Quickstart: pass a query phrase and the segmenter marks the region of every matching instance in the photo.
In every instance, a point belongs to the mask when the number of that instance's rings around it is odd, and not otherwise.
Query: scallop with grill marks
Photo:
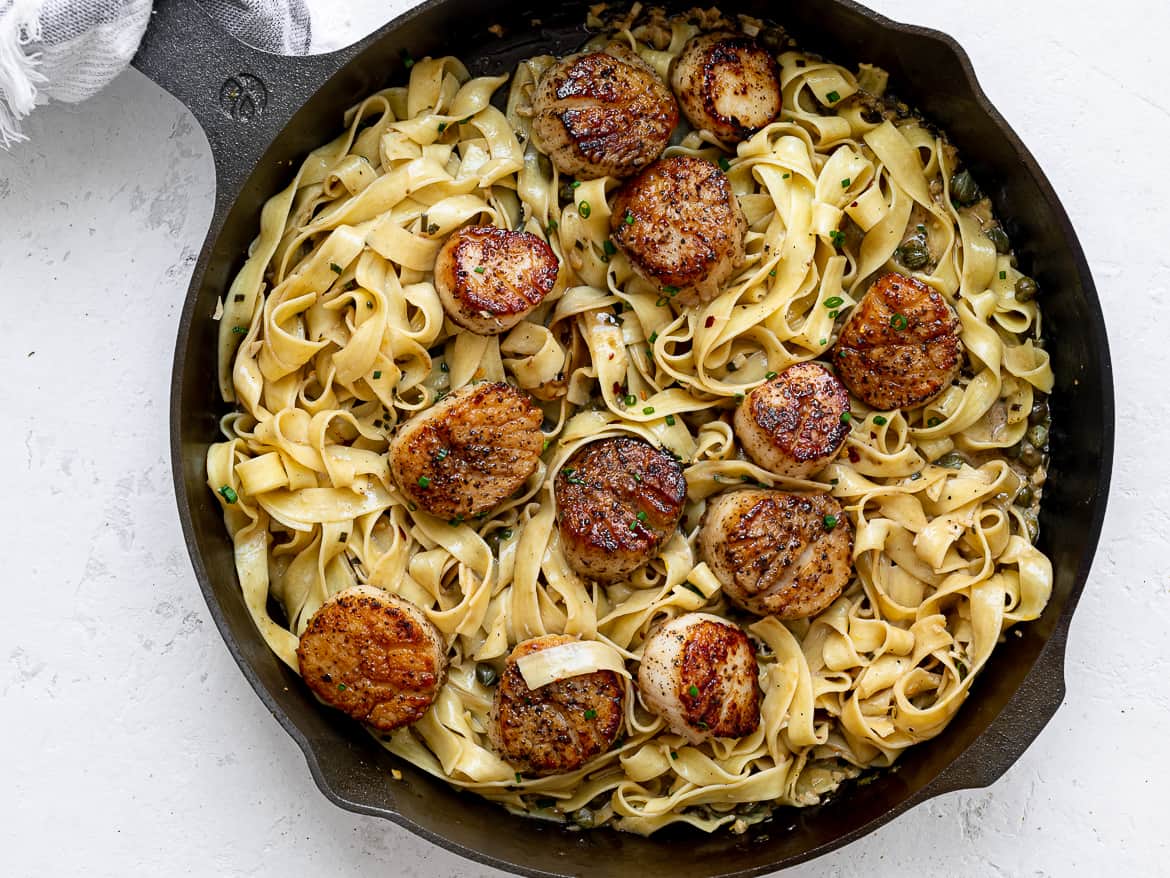
[[[714,737],[738,738],[755,731],[760,721],[758,674],[753,647],[741,627],[717,616],[690,612],[660,626],[646,641],[638,674],[639,691],[648,708],[666,721],[671,731],[696,744]]]
[[[574,641],[574,637],[566,635],[547,635],[522,642],[516,646],[507,660],[496,691],[488,733],[495,748],[511,765],[526,773],[545,775],[571,772],[610,748],[616,739],[622,723],[626,687],[618,674],[607,670],[561,679],[534,689],[528,688],[516,662],[526,655]]]
[[[748,35],[725,32],[716,32],[692,37],[674,63],[671,72],[671,85],[687,118],[695,128],[707,130],[723,143],[732,144],[746,139],[772,121],[780,111],[782,102],[778,68],[772,55]]]
[[[842,384],[824,367],[816,362],[794,364],[750,392],[735,412],[734,427],[742,447],[757,464],[777,474],[798,479],[807,479],[832,461],[840,450],[849,432],[849,426],[842,418],[849,408],[848,394]]]
[[[620,189],[614,199],[611,227],[613,241],[626,254],[635,270],[669,297],[677,296],[680,303],[687,305],[713,300],[744,259],[747,223],[727,177],[711,162],[691,156],[676,156],[656,162]]]
[[[918,407],[939,395],[957,376],[962,365],[963,347],[959,337],[959,320],[941,294],[917,279],[891,272],[878,279],[858,305],[841,331],[835,349],[835,364],[838,375],[851,392],[871,407],[883,410]]]
[[[650,66],[626,45],[614,43],[601,50],[570,55],[549,68],[538,83],[534,97],[532,134],[539,149],[548,155],[561,173],[584,179],[630,176],[657,158],[663,151],[678,120],[678,107],[669,89]]]
[[[708,502],[699,537],[701,555],[722,584],[724,594],[740,607],[759,615],[773,615],[786,620],[809,617],[824,611],[839,595],[850,579],[852,567],[853,530],[838,501],[826,494],[796,495],[777,491],[745,490],[722,494]]]
[[[638,438],[622,436],[595,441],[580,448],[561,468],[555,482],[555,495],[562,548],[570,565],[585,578],[606,582],[624,579],[657,554],[663,544],[675,530],[682,514],[688,488],[680,464],[668,453]]]
[[[450,519],[462,519],[490,510],[522,486],[536,468],[543,448],[542,413],[527,395],[509,384],[499,382],[471,385],[452,392],[429,409],[419,413],[403,424],[391,443],[389,453],[393,475],[405,495],[431,514]]]
[[[534,234],[488,226],[463,228],[451,235],[438,253],[434,269],[435,286],[446,313],[455,324],[481,335],[498,335],[512,328],[541,303],[554,286],[558,272],[558,260],[547,243]]]
[[[436,698],[446,672],[446,646],[442,637],[420,608],[410,602],[368,585],[348,588],[329,599],[314,613],[301,637],[297,652],[300,673],[308,686],[323,702],[375,728],[386,732],[412,723],[421,718]]]

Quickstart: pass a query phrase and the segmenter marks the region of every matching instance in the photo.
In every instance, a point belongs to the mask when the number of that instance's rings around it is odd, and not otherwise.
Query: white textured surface
[[[254,697],[210,623],[182,545],[170,484],[166,409],[175,319],[212,209],[212,168],[205,141],[185,109],[133,71],[89,104],[40,111],[29,123],[33,142],[0,159],[0,452],[10,474],[0,531],[6,571],[0,630],[0,873],[7,875],[499,875],[439,850],[391,825],[336,810],[312,786],[301,754]],[[884,13],[950,31],[969,51],[988,93],[1036,154],[1073,217],[1097,279],[1114,345],[1119,421],[1114,487],[1101,549],[1071,629],[1067,703],[1025,756],[992,789],[938,798],[845,849],[785,875],[1166,875],[1170,772],[1163,746],[1170,735],[1170,589],[1162,564],[1170,547],[1170,466],[1159,429],[1168,415],[1170,257],[1165,246],[1170,99],[1162,70],[1170,16],[1162,0],[1116,0],[1109,4],[997,0],[871,0]],[[319,47],[337,46],[380,23],[400,2],[352,1],[318,22]]]

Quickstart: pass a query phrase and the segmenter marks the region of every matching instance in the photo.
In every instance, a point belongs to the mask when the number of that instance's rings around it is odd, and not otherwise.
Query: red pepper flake
[[[855,448],[851,447],[848,450],[848,454],[849,458],[852,463],[856,463],[860,461],[860,455]]]
[[[715,322],[715,317],[712,315],[706,318],[705,324],[705,328],[709,328],[713,326]]]
[[[615,396],[619,396],[623,395],[623,390],[622,386],[619,382],[615,381],[613,385],[613,392]]]

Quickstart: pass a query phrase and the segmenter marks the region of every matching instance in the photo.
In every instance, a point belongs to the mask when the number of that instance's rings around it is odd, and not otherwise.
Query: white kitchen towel
[[[0,148],[25,139],[20,123],[37,106],[51,99],[77,103],[95,94],[130,63],[150,19],[152,0],[0,0]],[[265,50],[282,54],[306,54],[310,44],[310,18],[303,0],[197,0],[205,10],[241,41]],[[167,0],[171,2],[189,2],[193,0]]]

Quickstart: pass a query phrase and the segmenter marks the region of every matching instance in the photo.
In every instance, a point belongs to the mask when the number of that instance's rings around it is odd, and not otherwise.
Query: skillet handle
[[[212,149],[217,175],[217,213],[233,201],[259,159],[305,101],[364,46],[364,41],[330,54],[295,57],[276,55],[246,45],[229,34],[197,4],[188,0],[157,0],[146,34],[131,64],[187,106],[203,128]]]

